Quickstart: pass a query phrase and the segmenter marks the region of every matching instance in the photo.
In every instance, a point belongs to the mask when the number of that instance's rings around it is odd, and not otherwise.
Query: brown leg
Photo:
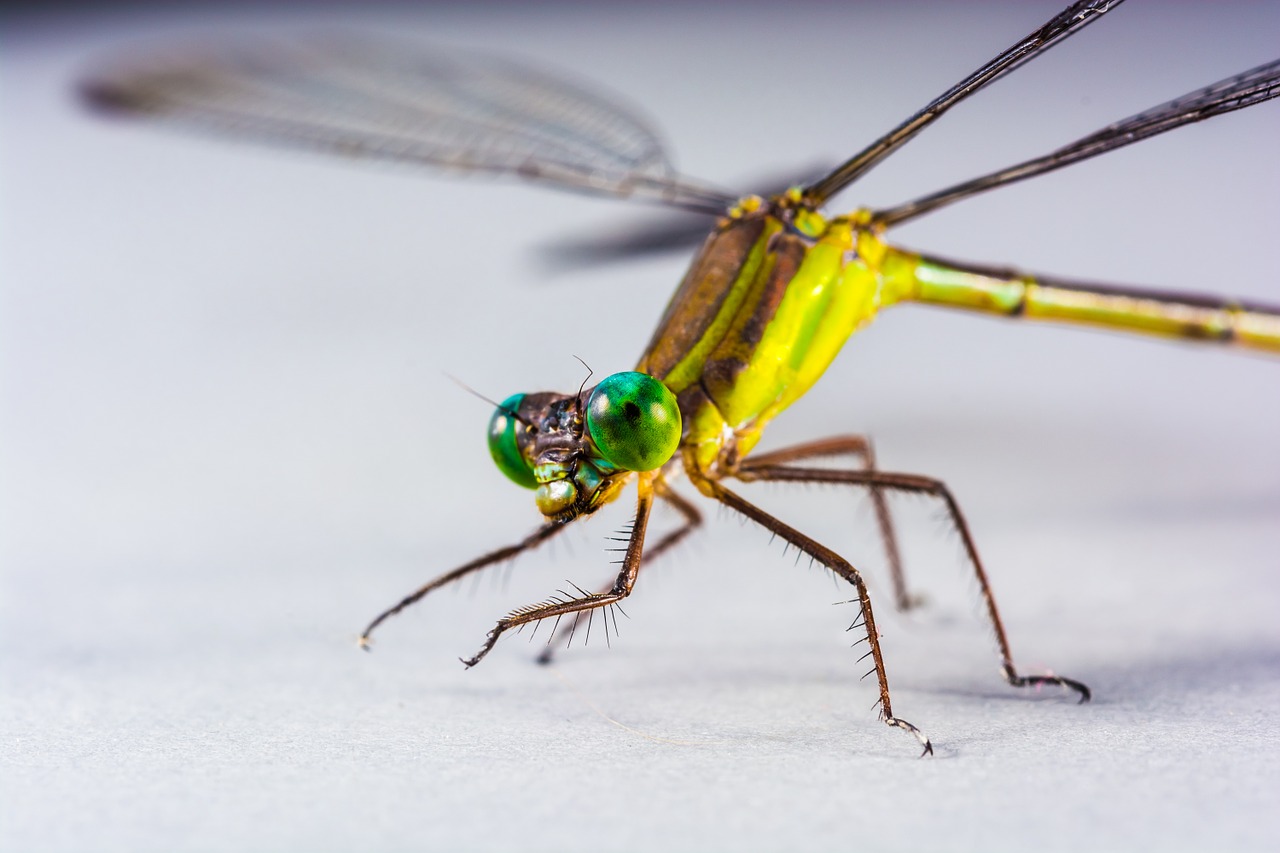
[[[869,649],[863,659],[868,656],[873,659],[873,669],[866,674],[874,672],[878,680],[880,717],[886,724],[902,729],[914,735],[923,747],[922,756],[933,752],[930,740],[913,724],[893,716],[887,678],[868,591],[860,573],[840,556],[731,492],[717,481],[711,480],[704,484],[720,502],[761,525],[833,571],[856,588],[860,605],[860,625],[864,628]]]
[[[683,524],[666,535],[653,546],[644,552],[640,568],[646,567],[685,538],[702,523],[702,516],[695,506],[673,491],[665,484],[660,481],[655,484],[657,498],[672,505],[684,518]],[[576,630],[579,616],[575,615],[574,619],[567,625],[553,632],[536,661],[541,664],[548,664],[553,661],[556,651],[561,645],[558,641],[563,640],[566,647]],[[597,594],[604,594],[611,590],[612,586],[598,590]]]
[[[788,465],[801,460],[828,456],[853,455],[862,461],[862,470],[877,471],[872,441],[866,436],[846,435],[812,441],[775,451],[753,455],[743,464],[751,468]],[[924,604],[925,597],[908,592],[896,537],[884,490],[872,484],[869,489],[889,567],[896,607],[902,612]]]
[[[847,471],[797,468],[786,466],[762,465],[752,460],[743,464],[738,473],[739,478],[748,481],[762,480],[775,481],[836,483],[931,495],[941,499],[961,537],[965,551],[974,569],[994,632],[1002,662],[1002,674],[1007,682],[1016,687],[1030,687],[1051,684],[1070,688],[1079,694],[1081,704],[1092,698],[1089,688],[1081,682],[1065,677],[1050,675],[1019,676],[1014,665],[1008,641],[989,582],[966,521],[949,489],[941,481],[923,476],[873,471]]]
[[[553,617],[558,621],[566,615],[577,615],[587,611],[591,617],[595,610],[613,605],[629,595],[634,585],[640,566],[645,533],[654,498],[656,474],[639,476],[637,513],[630,534],[621,569],[609,592],[591,594],[583,593],[577,598],[563,592],[543,602],[518,609],[499,621],[489,633],[482,648],[471,659],[463,659],[463,663],[469,668],[477,664],[493,647],[500,636],[508,630]]]
[[[480,570],[512,558],[543,543],[564,529],[569,522],[552,522],[544,525],[519,543],[493,551],[434,579],[377,616],[365,629],[358,640],[358,644],[367,651],[370,647],[370,635],[382,622],[414,604],[433,591]]]

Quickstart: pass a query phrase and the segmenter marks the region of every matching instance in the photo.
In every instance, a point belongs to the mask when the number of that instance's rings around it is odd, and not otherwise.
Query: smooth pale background
[[[767,488],[746,492],[865,567],[874,583],[897,712],[932,735],[938,756],[919,762],[911,739],[876,723],[846,627],[850,592],[710,506],[707,531],[643,578],[611,650],[598,630],[549,670],[530,663],[539,646],[512,636],[473,672],[458,665],[506,608],[610,576],[605,538],[627,519],[625,503],[555,546],[388,623],[370,656],[353,646],[363,622],[428,577],[521,536],[538,522],[530,500],[492,469],[482,439],[489,408],[455,388],[445,370],[490,395],[579,384],[578,354],[602,374],[631,366],[687,260],[679,256],[564,273],[540,265],[536,246],[579,233],[608,233],[650,213],[623,205],[480,180],[448,180],[98,121],[79,112],[68,94],[79,69],[106,51],[196,33],[334,25],[520,55],[568,69],[649,108],[691,174],[750,190],[752,176],[847,155],[1057,10],[1048,2],[928,5],[473,7],[164,9],[9,18],[0,31],[0,312],[3,379],[3,725],[0,844],[5,850],[408,850],[1275,849],[1280,667],[1280,364],[1237,353],[908,308],[889,313],[853,342],[817,390],[773,426],[768,447],[853,429],[874,434],[885,467],[944,477],[968,511],[1023,666],[1056,668],[1090,683],[1098,700],[1078,708],[1056,693],[1017,696],[1001,685],[956,540],[929,501],[896,501],[911,578],[932,606],[907,618],[893,612],[868,505],[836,490]],[[1274,247],[1280,212],[1280,105],[1268,103],[956,207],[900,230],[897,241],[941,254],[1078,277],[1280,300]],[[1266,3],[1133,3],[965,105],[877,171],[837,206],[892,203],[1056,146],[1122,116],[1275,57],[1280,7]]]

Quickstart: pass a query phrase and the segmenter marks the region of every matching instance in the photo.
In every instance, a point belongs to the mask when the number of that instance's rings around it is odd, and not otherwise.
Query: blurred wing
[[[541,263],[548,272],[564,272],[680,251],[690,251],[705,242],[714,222],[706,214],[675,209],[666,209],[642,218],[634,217],[613,227],[575,234],[544,245],[539,250]],[[828,173],[831,165],[823,163],[754,177],[741,183],[758,196],[768,198],[781,194],[792,186],[805,184],[810,177]]]
[[[422,164],[461,171],[513,175],[539,183],[587,193],[635,197],[692,210],[720,213],[735,197],[677,176],[655,132],[631,111],[614,100],[528,66],[496,58],[438,52],[381,39],[325,36],[277,40],[243,40],[234,43],[181,45],[140,60],[127,60],[99,70],[80,85],[88,104],[105,112],[154,118],[271,143],[322,150],[351,157]]]

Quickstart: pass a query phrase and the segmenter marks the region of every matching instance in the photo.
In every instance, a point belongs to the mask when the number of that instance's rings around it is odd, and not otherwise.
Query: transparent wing
[[[108,112],[162,119],[266,142],[328,151],[346,156],[421,164],[465,171],[512,175],[560,188],[590,193],[637,197],[691,210],[722,211],[735,197],[676,175],[656,133],[640,117],[617,101],[531,67],[502,59],[442,52],[380,38],[326,35],[299,38],[178,45],[140,60],[130,59],[92,73],[81,85],[82,94],[91,106]]]
[[[558,272],[588,268],[676,251],[689,251],[702,244],[713,226],[713,220],[704,214],[673,209],[665,209],[639,218],[633,214],[627,221],[562,238],[542,246],[539,251],[545,270]],[[805,181],[795,177],[825,174],[831,169],[827,164],[778,171],[735,183],[747,187],[756,195],[767,198],[783,193],[790,187]]]
[[[1052,171],[1183,126],[1280,97],[1280,60],[1276,60],[1192,92],[1110,125],[1046,155],[961,183],[898,206],[873,212],[873,220],[886,226],[899,224],[968,197]]]
[[[825,176],[805,188],[805,196],[819,205],[855,181],[939,118],[952,107],[1010,73],[1078,32],[1121,4],[1122,0],[1080,0],[1053,17],[1041,27],[1007,49],[945,92],[912,116]]]

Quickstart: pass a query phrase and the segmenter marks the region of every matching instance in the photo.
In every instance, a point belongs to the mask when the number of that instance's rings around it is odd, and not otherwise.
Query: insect
[[[572,634],[580,620],[614,607],[632,592],[642,568],[697,529],[702,513],[674,487],[682,476],[703,496],[752,520],[851,584],[860,610],[856,621],[876,680],[881,720],[914,736],[927,754],[933,746],[922,730],[894,713],[870,595],[860,572],[840,555],[741,497],[729,483],[768,481],[839,484],[868,491],[886,548],[897,607],[911,607],[886,496],[895,492],[925,494],[941,500],[961,539],[995,635],[1004,678],[1013,687],[1060,686],[1087,701],[1091,691],[1071,677],[1019,672],[968,523],[947,485],[930,477],[881,471],[865,436],[837,436],[766,453],[752,453],[767,424],[815,385],[850,335],[895,303],[919,302],[1030,319],[1051,320],[1280,352],[1280,308],[1220,299],[1089,284],[955,262],[897,249],[884,239],[889,228],[979,193],[1055,170],[1177,127],[1280,96],[1280,60],[1256,68],[1127,118],[1048,154],[890,208],[827,216],[821,207],[953,107],[1114,9],[1119,1],[1075,2],[822,178],[766,198],[734,196],[674,172],[652,132],[625,109],[573,84],[512,62],[433,54],[376,41],[325,39],[188,48],[106,68],[86,81],[83,94],[99,109],[177,121],[232,134],[348,155],[511,175],[565,189],[641,199],[718,218],[635,367],[572,393],[517,393],[497,404],[489,423],[489,450],[499,470],[532,493],[544,522],[528,536],[435,578],[375,618],[362,633],[362,644],[382,622],[446,585],[540,545],[619,497],[634,481],[638,501],[617,578],[604,590],[561,593],[501,618],[467,666],[478,664],[506,631],[553,619],[552,637]],[[683,523],[646,549],[647,522],[657,501],[676,509]],[[849,457],[854,463],[838,469],[814,465],[825,457]]]

